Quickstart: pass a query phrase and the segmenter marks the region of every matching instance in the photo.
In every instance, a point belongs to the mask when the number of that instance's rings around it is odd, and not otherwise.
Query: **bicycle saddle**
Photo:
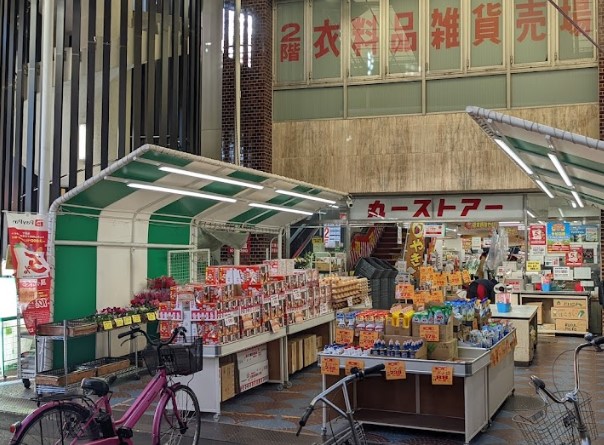
[[[109,393],[110,388],[108,382],[101,378],[95,377],[90,378],[86,378],[82,380],[81,387],[84,391],[89,391],[93,394],[97,396],[101,397]]]

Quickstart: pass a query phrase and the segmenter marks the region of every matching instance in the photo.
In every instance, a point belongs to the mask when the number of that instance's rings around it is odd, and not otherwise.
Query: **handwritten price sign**
[[[428,341],[436,342],[439,341],[439,325],[420,325],[419,332],[420,336]]]
[[[447,276],[443,273],[439,273],[441,274],[436,274],[435,278],[435,282],[436,286],[441,287],[443,287],[447,285]]]
[[[399,380],[406,379],[406,369],[404,361],[390,361],[385,363],[385,376],[386,380]]]
[[[112,321],[103,321],[103,329],[105,330],[109,330],[113,329],[113,325]]]
[[[409,283],[398,284],[397,294],[397,298],[400,299],[413,299],[415,294],[413,285]]]
[[[148,312],[146,315],[148,321],[155,321],[157,317],[155,312]]]
[[[116,327],[120,327],[124,326],[124,322],[123,318],[119,318],[115,319],[115,321]]]
[[[331,357],[323,357],[321,361],[321,373],[327,375],[339,375],[340,371],[339,366],[339,359]]]
[[[462,274],[459,272],[454,272],[449,275],[449,283],[453,286],[461,286],[462,284]]]
[[[432,369],[432,385],[453,385],[453,368],[445,366],[433,366]]]
[[[335,342],[339,344],[350,344],[353,342],[354,336],[354,330],[352,329],[340,328],[336,328],[335,337]]]
[[[464,284],[470,283],[471,282],[471,278],[470,274],[468,270],[463,270],[462,273],[462,280]]]
[[[136,314],[132,315],[132,321],[135,323],[140,323],[142,322],[141,315],[139,314]]]
[[[368,349],[372,347],[377,339],[379,338],[379,336],[378,332],[372,331],[360,331],[359,338],[359,346],[364,349]]]
[[[362,371],[365,367],[364,361],[362,360],[354,359],[350,359],[345,361],[345,374],[348,375],[351,373],[351,369],[355,367]]]
[[[430,301],[435,302],[444,302],[444,292],[441,290],[432,290],[430,296]]]

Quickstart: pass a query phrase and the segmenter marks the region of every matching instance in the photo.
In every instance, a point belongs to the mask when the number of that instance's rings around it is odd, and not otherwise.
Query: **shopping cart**
[[[335,410],[341,418],[345,420],[345,426],[342,428],[337,428],[321,445],[366,445],[367,443],[364,430],[361,424],[354,419],[354,411],[352,408],[348,391],[348,385],[352,382],[363,379],[365,376],[378,373],[384,369],[384,364],[380,364],[363,370],[355,368],[351,368],[351,374],[341,379],[325,390],[313,398],[299,422],[299,427],[296,435],[300,434],[301,429],[305,426],[317,403],[322,402]],[[330,400],[329,396],[337,391],[338,389],[342,389],[344,405],[343,409]]]
[[[597,352],[602,352],[601,346],[604,342],[604,337],[595,337],[588,333],[585,337],[586,342],[578,346],[574,353],[574,365],[575,389],[567,393],[553,393],[548,390],[542,380],[535,376],[531,376],[531,382],[539,395],[545,402],[544,408],[530,415],[515,415],[513,420],[522,432],[529,445],[590,445],[598,436],[594,414],[591,404],[591,397],[586,393],[580,391],[580,379],[578,355],[581,350],[587,347],[594,347]]]

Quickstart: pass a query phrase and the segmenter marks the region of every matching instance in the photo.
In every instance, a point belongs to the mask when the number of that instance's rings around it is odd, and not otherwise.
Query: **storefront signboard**
[[[546,245],[546,226],[541,224],[534,224],[529,226],[529,245],[533,246],[537,246]]]
[[[424,225],[424,236],[427,237],[443,237],[445,234],[445,224],[441,223],[429,223]]]
[[[385,196],[355,199],[351,211],[351,220],[396,221],[457,221],[461,220],[474,221],[478,220],[482,221],[521,220],[523,216],[523,197],[519,195],[448,195],[444,196],[407,197]]]
[[[7,213],[8,240],[10,247],[17,282],[18,308],[24,319],[27,330],[31,334],[35,334],[35,325],[50,322],[50,296],[51,284],[50,267],[47,261],[48,229],[47,221],[43,216],[35,214]]]
[[[570,251],[570,224],[566,222],[551,222],[547,224],[547,249],[549,253],[556,252],[566,252]]]

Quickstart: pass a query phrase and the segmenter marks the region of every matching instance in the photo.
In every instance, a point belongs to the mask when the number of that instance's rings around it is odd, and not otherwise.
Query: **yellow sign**
[[[136,315],[132,315],[132,321],[135,323],[140,323],[142,322],[140,314],[134,314]]]
[[[119,318],[115,319],[115,321],[116,327],[120,327],[124,326],[124,320],[122,318]]]
[[[470,274],[468,270],[463,270],[462,273],[462,280],[464,284],[468,284],[472,281],[471,278]]]
[[[424,324],[420,325],[419,332],[420,337],[424,338],[426,341],[437,342],[439,341],[439,325],[430,325]]]
[[[386,380],[399,380],[406,379],[406,371],[405,362],[401,361],[390,361],[385,363],[385,376]]]
[[[460,286],[463,284],[462,275],[459,271],[458,272],[454,272],[449,275],[449,283],[453,286]]]
[[[357,369],[362,370],[366,367],[363,360],[353,359],[347,359],[345,363],[345,375],[349,375],[351,373],[351,369],[356,367]]]
[[[430,292],[428,291],[421,291],[416,293],[413,300],[416,305],[425,305],[426,302],[429,301],[430,297]]]
[[[359,346],[363,349],[367,349],[372,348],[375,342],[379,337],[379,333],[375,331],[360,331],[359,338]]]
[[[132,317],[130,316],[125,316],[124,318],[123,316],[123,321],[124,325],[131,325],[132,323]]]
[[[341,328],[336,328],[335,335],[335,342],[339,344],[349,344],[353,343],[354,335],[354,331],[353,329]]]
[[[432,369],[432,385],[453,385],[453,368],[446,366],[433,366]]]
[[[526,264],[526,271],[529,272],[540,272],[541,270],[541,262],[539,261],[527,261]]]
[[[113,329],[113,325],[112,321],[108,320],[109,321],[103,321],[103,329],[105,330],[109,330]]]
[[[435,278],[434,283],[435,281],[436,286],[441,287],[445,287],[447,284],[447,276],[443,273],[439,273],[441,274],[435,274]]]
[[[408,283],[401,283],[397,285],[396,299],[413,299],[415,294],[414,287],[412,284]]]
[[[156,313],[154,312],[149,312],[145,314],[147,315],[146,316],[148,321],[155,321],[156,319]]]
[[[339,366],[339,359],[331,357],[322,357],[321,364],[321,374],[332,375],[339,375],[340,371]]]
[[[432,290],[430,296],[430,301],[435,302],[444,302],[444,294],[443,290]]]

